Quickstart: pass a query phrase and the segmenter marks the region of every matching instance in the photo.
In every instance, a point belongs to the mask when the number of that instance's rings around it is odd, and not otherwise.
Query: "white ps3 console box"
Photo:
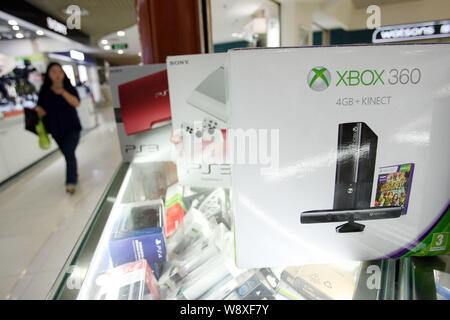
[[[228,149],[246,153],[232,160],[232,208],[234,216],[236,262],[238,266],[247,268],[327,263],[343,260],[368,260],[423,255],[446,254],[449,250],[450,215],[449,210],[450,188],[450,125],[450,44],[427,44],[416,45],[356,46],[254,49],[229,51],[227,67],[229,109]]]
[[[168,57],[166,62],[167,66],[173,129],[172,142],[176,148],[177,171],[180,183],[184,185],[198,187],[230,187],[231,166],[225,162],[223,154],[225,149],[226,133],[228,121],[228,111],[226,97],[225,65],[226,57],[225,52],[215,54],[204,54]],[[219,155],[217,149],[221,150]]]

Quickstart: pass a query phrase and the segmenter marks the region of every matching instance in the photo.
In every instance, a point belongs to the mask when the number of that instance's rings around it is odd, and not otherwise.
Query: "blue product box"
[[[165,239],[163,222],[164,212],[164,206],[162,200],[152,200],[122,205],[120,208],[121,212],[120,217],[114,226],[109,243],[109,249],[113,265],[116,266],[140,260],[141,259],[146,259],[150,266],[154,266],[165,261],[166,257]],[[152,269],[154,273],[158,271]]]

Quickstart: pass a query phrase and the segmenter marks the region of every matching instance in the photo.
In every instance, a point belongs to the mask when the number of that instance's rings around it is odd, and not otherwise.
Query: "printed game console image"
[[[402,214],[403,207],[370,207],[372,192],[376,158],[378,137],[365,122],[355,122],[353,123],[339,123],[334,200],[333,209],[327,210],[316,210],[306,211],[301,214],[301,223],[305,224],[310,223],[323,223],[349,221],[335,229],[339,233],[356,232],[360,232],[364,230],[365,226],[354,221],[396,218]]]
[[[118,89],[120,104],[121,115],[125,130],[127,135],[132,135],[141,132],[157,128],[168,124],[171,120],[170,99],[169,101],[167,70],[164,70],[145,77],[141,78],[119,85]]]
[[[220,67],[203,80],[190,95],[187,100],[188,103],[194,107],[222,121],[227,122],[226,100],[225,87],[225,74],[224,67]]]

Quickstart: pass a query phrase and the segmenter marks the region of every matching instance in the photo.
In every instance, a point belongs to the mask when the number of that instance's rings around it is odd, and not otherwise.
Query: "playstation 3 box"
[[[450,108],[450,44],[411,44],[403,45],[245,49],[228,51],[226,68],[229,105],[227,140],[227,161],[232,164],[232,209],[234,216],[236,262],[239,267],[250,268],[331,263],[343,260],[368,260],[403,257],[414,255],[437,255],[449,252],[450,215],[449,210],[450,188],[450,151],[448,147]]]
[[[159,277],[158,270],[158,264],[163,263],[166,259],[166,254],[164,228],[164,218],[165,212],[162,200],[149,200],[138,202],[121,204],[119,208],[121,212],[120,216],[112,230],[109,242],[109,251],[113,266],[116,266],[144,259],[146,259],[155,275],[155,277]]]
[[[125,162],[139,161],[172,160],[173,156],[173,149],[169,148],[172,129],[171,124],[171,115],[166,64],[148,64],[150,65],[115,67],[110,69],[110,83],[113,106],[122,157]]]
[[[226,96],[225,64],[226,58],[226,53],[219,53],[215,54],[204,54],[167,57],[167,66],[173,131],[171,141],[175,149],[175,155],[179,180],[181,184],[194,187],[230,187],[231,169],[229,164],[225,162],[226,130],[228,126],[228,110]]]

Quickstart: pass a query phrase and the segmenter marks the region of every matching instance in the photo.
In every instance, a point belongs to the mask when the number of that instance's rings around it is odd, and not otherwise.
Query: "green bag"
[[[39,117],[38,123],[36,125],[36,131],[39,137],[39,145],[41,149],[49,149],[51,145],[51,142],[44,124],[42,120],[43,119]]]

